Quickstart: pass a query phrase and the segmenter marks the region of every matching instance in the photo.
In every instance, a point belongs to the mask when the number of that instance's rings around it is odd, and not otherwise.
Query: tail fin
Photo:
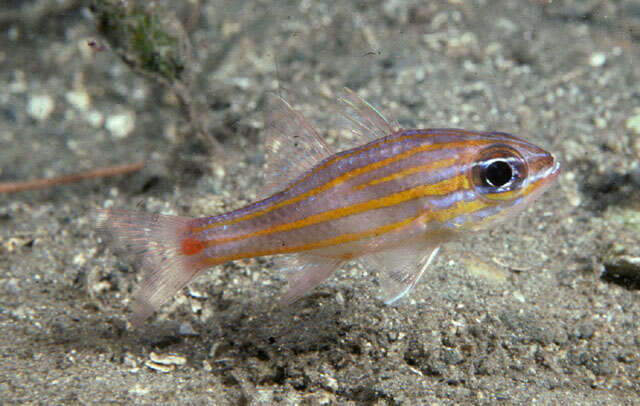
[[[202,250],[202,244],[188,237],[191,218],[148,213],[105,210],[96,210],[95,215],[98,228],[105,230],[114,235],[124,248],[134,254],[135,258],[141,261],[142,281],[135,294],[133,306],[134,313],[132,321],[133,325],[139,325],[165,302],[173,297],[177,291],[184,287],[201,271],[208,266],[201,261],[201,255],[196,255]]]

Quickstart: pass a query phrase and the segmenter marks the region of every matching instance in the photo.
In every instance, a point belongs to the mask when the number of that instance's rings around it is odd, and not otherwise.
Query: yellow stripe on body
[[[519,188],[515,190],[499,193],[484,194],[483,196],[489,199],[494,200],[506,201],[514,199],[518,197],[527,195],[539,187],[543,183],[548,179],[542,178],[535,182],[528,185],[524,188]]]
[[[211,265],[220,264],[231,261],[246,258],[280,254],[293,253],[323,248],[327,247],[356,241],[367,238],[378,237],[393,231],[399,231],[402,227],[407,226],[418,219],[426,224],[435,220],[443,222],[462,214],[479,210],[487,206],[482,200],[477,199],[469,202],[459,202],[449,208],[433,212],[429,212],[405,219],[398,222],[381,226],[374,229],[359,233],[349,233],[328,239],[296,246],[278,248],[267,250],[263,250],[218,257],[207,257],[202,261]]]
[[[492,200],[504,201],[508,201],[513,199],[525,193],[521,190],[523,189],[519,189],[517,190],[513,190],[500,193],[487,193],[483,195],[486,198]]]
[[[434,184],[428,185],[422,185],[400,192],[395,193],[379,198],[324,212],[295,221],[276,225],[254,232],[224,239],[215,239],[204,242],[206,246],[221,244],[284,231],[288,231],[320,223],[325,222],[371,210],[393,206],[407,201],[426,196],[441,196],[455,191],[461,189],[468,189],[470,185],[468,178],[464,175],[459,175]]]
[[[448,148],[478,146],[488,142],[471,141],[467,140],[463,141],[437,144],[432,144],[422,145],[399,154],[370,164],[363,167],[357,168],[343,174],[318,187],[284,201],[274,204],[263,209],[234,219],[199,227],[193,228],[191,231],[196,233],[219,226],[232,224],[251,219],[262,215],[284,206],[296,203],[309,197],[314,196],[335,186],[345,182],[354,177],[380,168],[422,152]],[[318,167],[314,168],[314,173],[328,165],[328,162]],[[356,152],[340,157],[335,158],[347,158]],[[312,175],[308,174],[305,179]]]

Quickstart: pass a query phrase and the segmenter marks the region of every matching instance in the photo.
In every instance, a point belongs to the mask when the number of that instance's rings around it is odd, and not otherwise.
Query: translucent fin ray
[[[181,243],[188,228],[191,218],[162,215],[149,213],[103,210],[97,210],[95,216],[98,228],[105,230],[114,235],[118,241],[127,251],[132,253],[137,262],[141,263],[142,280],[134,296],[133,309],[134,313],[132,323],[139,325],[165,302],[173,297],[176,293],[190,282],[198,273],[208,267],[199,261],[200,255],[185,255],[180,252]]]
[[[321,137],[315,131],[312,126],[302,114],[296,111],[283,99],[273,95],[268,104],[265,115],[266,159],[264,195],[268,196],[284,188],[299,176],[333,153],[331,149]]]
[[[366,255],[359,259],[366,265],[378,269],[380,277],[380,284],[383,292],[381,298],[386,304],[393,304],[413,289],[416,285],[439,251],[439,246],[435,245],[427,245],[422,241]]]
[[[360,142],[369,142],[379,138],[387,136],[397,132],[400,128],[396,120],[388,120],[370,104],[361,98],[353,91],[344,87],[344,96],[339,99],[344,108],[340,111],[343,116],[352,126],[351,131],[358,137]]]
[[[289,282],[289,290],[281,297],[281,303],[287,305],[292,303],[301,298],[304,294],[317,286],[334,273],[337,268],[341,265],[343,261],[337,259],[308,255],[297,255],[287,259],[289,267],[284,271],[287,272],[287,278]]]

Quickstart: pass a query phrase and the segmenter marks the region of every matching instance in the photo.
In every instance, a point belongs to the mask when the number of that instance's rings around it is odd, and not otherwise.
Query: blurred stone
[[[640,114],[630,117],[626,120],[626,128],[631,131],[637,135],[640,135]]]
[[[55,109],[55,103],[52,97],[43,93],[42,95],[33,95],[29,100],[27,106],[27,113],[33,118],[39,121],[42,121],[47,119]]]
[[[605,260],[604,264],[605,270],[605,275],[602,276],[613,276],[621,278],[625,278],[640,284],[640,256],[621,254],[610,254]]]
[[[593,67],[599,67],[603,66],[606,62],[607,59],[605,54],[601,52],[596,52],[591,55],[591,56],[589,60],[590,65]]]
[[[119,139],[127,137],[135,128],[135,115],[133,112],[129,111],[112,115],[107,118],[105,124],[106,129],[109,131],[114,138]]]
[[[182,322],[184,323],[181,323],[178,330],[178,334],[184,336],[197,336],[200,334],[194,330],[191,324],[187,322]]]
[[[185,365],[187,361],[185,357],[173,355],[165,354],[156,354],[155,352],[151,352],[149,357],[151,361],[157,364],[166,365],[173,365],[180,366]]]
[[[468,272],[474,276],[483,278],[494,282],[498,282],[502,283],[507,279],[508,273],[488,263],[483,261],[476,256],[474,254],[463,260]]]
[[[66,93],[65,97],[68,103],[72,105],[75,108],[81,111],[87,111],[91,105],[91,100],[90,96],[86,91],[82,90],[73,90]]]

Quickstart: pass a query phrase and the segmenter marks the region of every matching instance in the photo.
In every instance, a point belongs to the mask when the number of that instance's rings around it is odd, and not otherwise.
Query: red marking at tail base
[[[191,238],[187,238],[182,241],[181,246],[182,253],[185,255],[194,255],[200,252],[204,247],[202,242]]]

